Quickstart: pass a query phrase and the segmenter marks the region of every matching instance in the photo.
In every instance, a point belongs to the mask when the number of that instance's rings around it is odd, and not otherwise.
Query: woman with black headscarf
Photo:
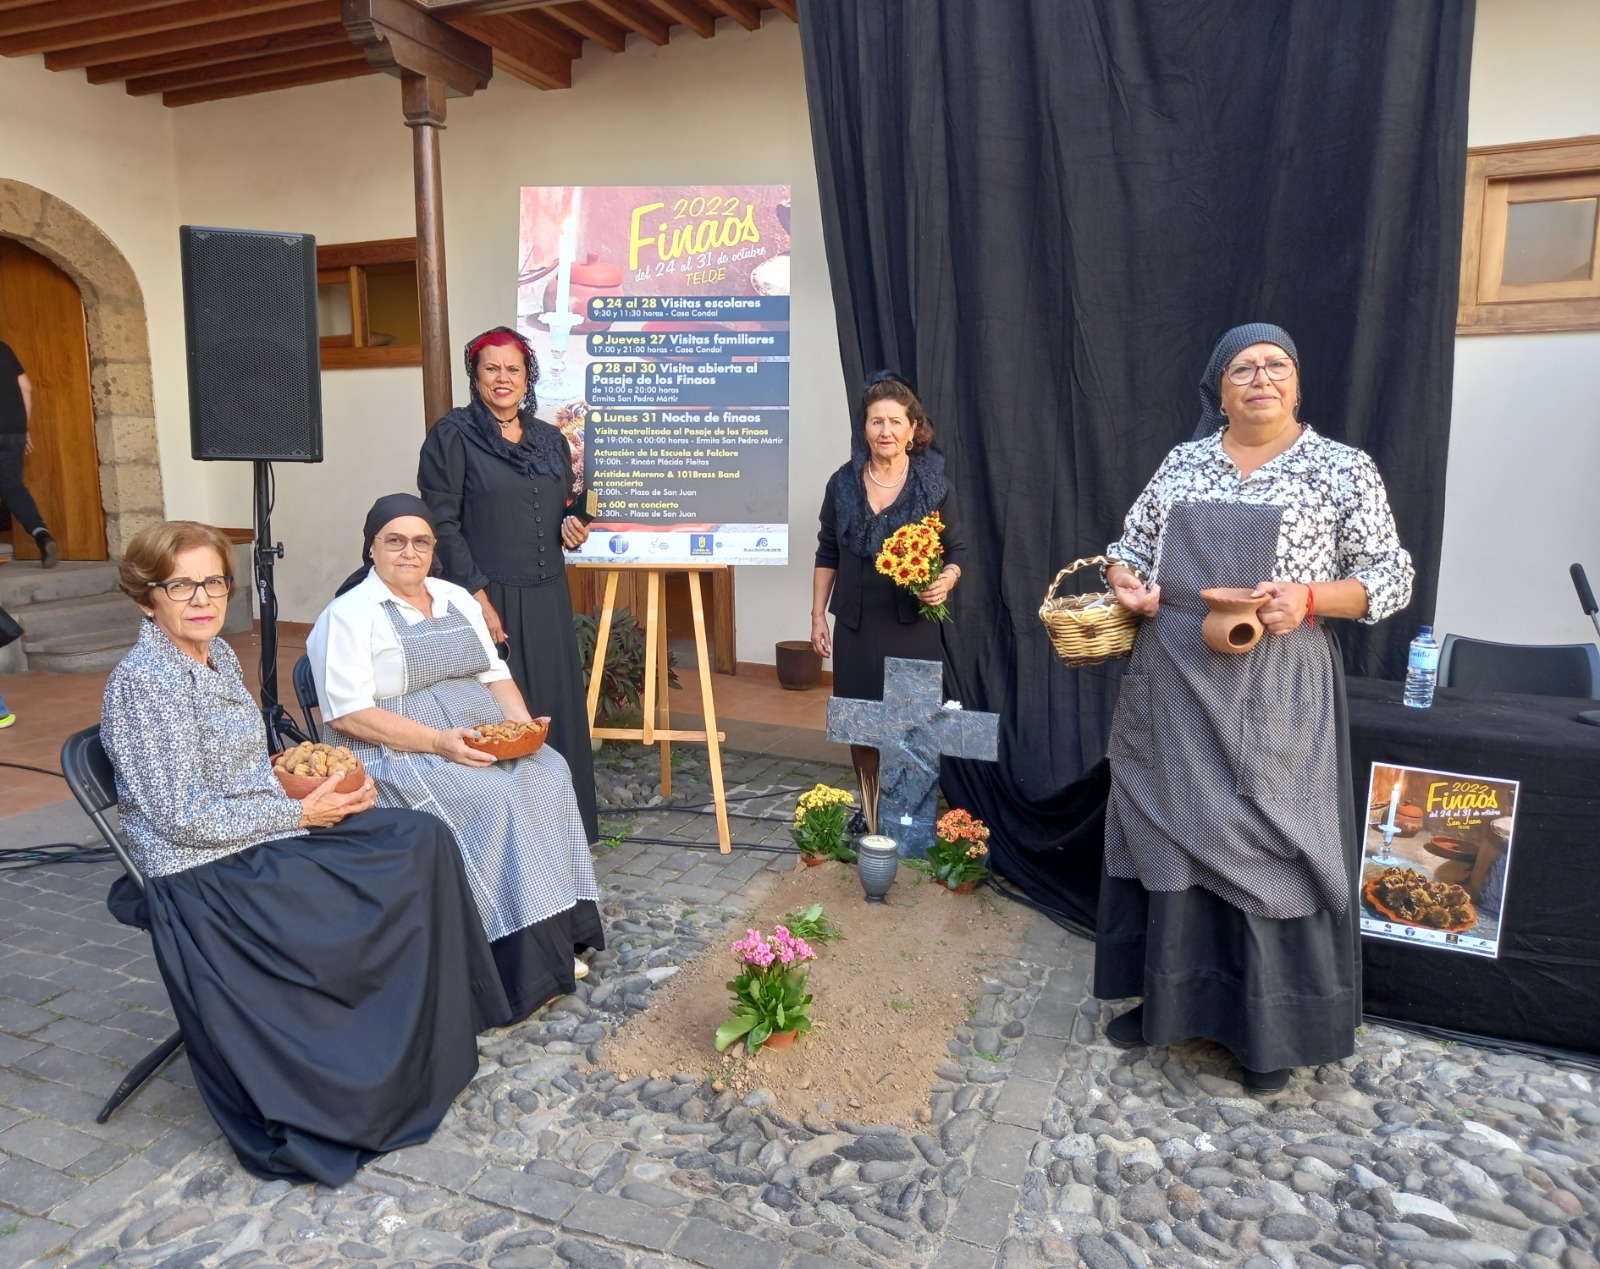
[[[379,805],[428,811],[453,830],[507,997],[518,1019],[554,996],[571,992],[587,969],[574,952],[605,945],[597,907],[598,887],[567,763],[549,744],[527,756],[500,763],[466,743],[476,727],[502,721],[529,721],[530,713],[505,663],[497,655],[478,602],[463,588],[431,575],[437,534],[428,506],[413,494],[380,497],[365,520],[362,548],[364,566],[348,579],[308,636],[307,647],[326,724],[359,757],[376,784]]]
[[[933,430],[913,387],[890,371],[879,371],[868,380],[852,437],[852,457],[829,478],[821,511],[813,584],[812,642],[816,652],[833,658],[833,695],[874,701],[883,697],[885,657],[943,661],[940,624],[921,617],[918,600],[930,606],[944,603],[960,576],[965,546],[951,519],[943,456],[933,448]],[[918,521],[937,510],[944,524],[942,573],[915,597],[876,571],[875,558],[888,536],[901,527]],[[852,758],[870,820],[875,826],[878,756],[877,749],[852,745]],[[836,618],[831,638],[827,618],[829,612]]]
[[[1286,1087],[1291,1068],[1335,1062],[1351,1053],[1361,1008],[1357,883],[1359,856],[1342,667],[1336,638],[1321,617],[1377,622],[1409,603],[1413,567],[1397,536],[1381,476],[1365,452],[1326,439],[1298,419],[1300,388],[1296,348],[1286,331],[1260,323],[1236,327],[1217,344],[1201,381],[1202,417],[1194,439],[1169,453],[1127,516],[1123,536],[1108,547],[1107,579],[1122,604],[1144,618],[1123,680],[1109,743],[1111,785],[1096,943],[1094,994],[1104,999],[1143,998],[1107,1026],[1108,1040],[1126,1047],[1206,1036],[1227,1046],[1241,1062],[1245,1087],[1264,1093]],[[1242,655],[1213,652],[1201,639],[1202,588],[1250,587],[1267,635]]]
[[[574,474],[570,445],[559,429],[534,416],[539,368],[530,344],[514,330],[499,326],[469,341],[465,351],[470,404],[450,411],[434,425],[421,450],[417,485],[437,524],[437,555],[442,575],[473,594],[494,644],[507,646],[510,673],[530,708],[551,718],[549,742],[568,762],[588,842],[599,842],[592,752],[582,667],[574,627],[563,550],[581,547],[589,532],[581,479]]]

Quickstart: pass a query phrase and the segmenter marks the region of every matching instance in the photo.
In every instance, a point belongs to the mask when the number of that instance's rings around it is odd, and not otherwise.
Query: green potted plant
[[[733,994],[732,1017],[716,1029],[715,1046],[719,1053],[741,1037],[752,1054],[764,1047],[783,1047],[811,1029],[810,1010],[813,997],[808,991],[809,970],[807,963],[816,957],[810,946],[780,923],[769,936],[748,928],[746,938],[732,944],[731,951],[740,963],[740,973],[725,985]]]
[[[794,825],[789,832],[807,867],[831,860],[853,862],[856,856],[849,846],[848,813],[855,804],[854,798],[848,791],[820,783],[797,797]]]
[[[962,809],[951,809],[936,822],[936,840],[923,859],[907,859],[909,866],[928,875],[946,888],[957,893],[968,893],[989,874],[987,841],[991,833],[985,824]]]
[[[628,609],[617,609],[613,615],[601,677],[601,688],[595,721],[597,726],[636,726],[642,720],[641,707],[647,667],[645,633]],[[589,613],[575,613],[573,619],[582,664],[586,675],[593,665],[598,628],[597,610]],[[677,657],[668,651],[668,681],[671,688],[682,688],[676,672]]]

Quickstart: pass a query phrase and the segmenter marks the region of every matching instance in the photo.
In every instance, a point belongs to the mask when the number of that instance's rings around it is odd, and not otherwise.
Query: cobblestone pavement
[[[682,759],[678,796],[661,805],[646,760],[607,752],[602,761],[604,908],[611,945],[579,988],[517,1027],[483,1036],[481,1073],[429,1143],[380,1158],[339,1190],[259,1182],[238,1168],[177,1059],[101,1127],[92,1115],[120,1072],[172,1026],[143,934],[114,925],[102,906],[109,868],[72,866],[0,876],[0,1214],[0,1266],[340,1266],[366,1264],[613,1269],[821,1269],[840,1264],[935,1269],[1174,1266],[1595,1269],[1600,1230],[1600,1102],[1590,1069],[1364,1028],[1351,1060],[1297,1073],[1283,1094],[1247,1096],[1225,1051],[1205,1043],[1121,1052],[1103,1040],[1109,1010],[1087,994],[1093,947],[1039,918],[1013,956],[993,966],[968,1023],[954,1033],[919,1124],[851,1123],[823,1105],[797,1123],[778,1113],[764,1089],[741,1096],[694,1072],[622,1081],[598,1065],[601,1043],[793,857],[763,848],[784,844],[791,793],[839,770],[775,756],[729,755],[735,852],[684,848],[716,839],[713,819],[688,809],[704,796],[696,758]],[[42,826],[0,820],[0,845]]]

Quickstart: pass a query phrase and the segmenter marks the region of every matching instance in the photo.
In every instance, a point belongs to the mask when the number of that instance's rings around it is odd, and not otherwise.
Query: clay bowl
[[[1464,860],[1475,859],[1479,850],[1478,846],[1458,838],[1446,836],[1433,836],[1425,848],[1431,853],[1449,859]]]
[[[1252,597],[1252,588],[1220,587],[1201,590],[1200,596],[1210,610],[1202,624],[1201,634],[1208,647],[1220,653],[1242,653],[1251,650],[1260,639],[1264,629],[1256,612],[1270,597]]]
[[[533,719],[533,724],[521,736],[514,739],[485,738],[477,739],[469,737],[465,742],[468,747],[491,756],[497,761],[505,761],[529,755],[539,750],[546,741],[551,720],[549,715]]]
[[[1397,809],[1395,822],[1402,834],[1408,836],[1413,835],[1421,829],[1424,818],[1422,808],[1413,804],[1401,803]]]
[[[306,776],[283,772],[274,763],[273,770],[289,798],[302,799],[316,791],[327,777]],[[366,779],[365,768],[357,761],[357,768],[345,776],[335,787],[336,792],[346,794],[358,791]]]

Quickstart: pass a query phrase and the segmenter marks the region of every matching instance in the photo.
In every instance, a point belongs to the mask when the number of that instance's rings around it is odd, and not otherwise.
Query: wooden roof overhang
[[[767,9],[797,21],[797,0],[399,0],[396,6],[353,5],[342,0],[0,0],[0,56],[42,56],[50,71],[83,71],[91,84],[123,83],[129,95],[158,95],[171,108],[392,70],[369,59],[350,15],[365,9],[406,9],[437,20],[491,49],[494,69],[545,90],[571,87],[573,63],[591,43],[616,54],[624,52],[631,36],[660,47],[685,31],[710,40],[721,26],[757,30]]]

